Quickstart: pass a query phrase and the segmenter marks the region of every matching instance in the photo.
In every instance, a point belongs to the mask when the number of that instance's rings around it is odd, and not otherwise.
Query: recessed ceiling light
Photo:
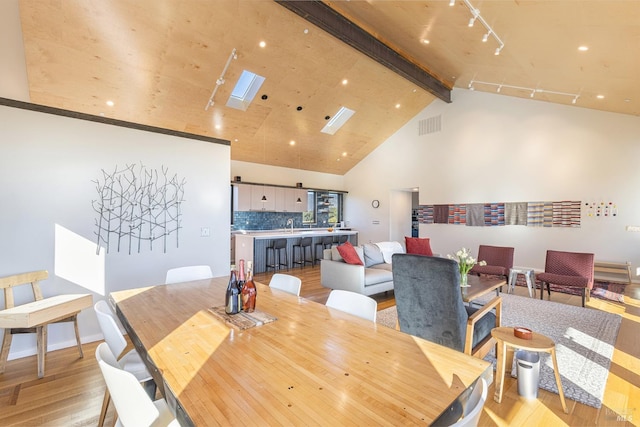
[[[347,152],[343,152],[342,155],[344,157],[348,156],[347,155]]]
[[[343,85],[347,85],[348,84],[348,80],[347,79],[343,79],[342,82]]]
[[[584,46],[579,46],[578,49],[580,51],[588,51],[589,49],[589,47],[587,46],[582,45]]]
[[[421,43],[422,42],[424,44],[428,44],[431,42],[427,39],[422,39]]]
[[[215,128],[216,130],[220,130],[221,129],[221,125],[217,124],[216,123]]]
[[[628,102],[626,103],[631,102],[631,99],[627,98],[623,100],[625,101],[623,102]]]
[[[398,109],[402,106],[398,103],[398,104],[395,105],[395,108]]]
[[[295,140],[291,140],[289,144],[292,146],[293,146],[297,143],[296,142]]]
[[[238,138],[236,138],[235,137],[234,142],[238,142]]]
[[[303,31],[304,34],[308,34],[309,31],[306,27]]]
[[[603,99],[606,97],[603,95],[597,95],[597,97],[596,95],[597,99]]]
[[[114,102],[110,100],[107,100],[106,103],[106,105],[111,107],[114,106]]]
[[[260,47],[262,48],[266,47],[266,42],[264,41],[260,41],[259,44]]]

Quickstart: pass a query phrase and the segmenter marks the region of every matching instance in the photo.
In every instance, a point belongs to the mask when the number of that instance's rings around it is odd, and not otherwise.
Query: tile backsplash
[[[314,224],[303,224],[303,220],[302,213],[272,212],[250,211],[233,211],[234,220],[232,230],[265,230],[282,229],[287,228],[286,223],[289,218],[293,218],[294,222],[293,228],[318,227],[329,227],[328,220],[328,213],[317,213],[317,222]]]

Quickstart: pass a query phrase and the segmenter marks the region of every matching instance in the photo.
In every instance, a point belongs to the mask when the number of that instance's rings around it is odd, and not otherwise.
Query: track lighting
[[[216,85],[213,90],[209,99],[205,107],[205,112],[210,107],[214,105],[214,98],[217,91],[219,87],[225,83],[225,79],[224,77],[231,62],[233,60],[237,59],[237,50],[234,48],[231,53],[220,76],[216,81]]]
[[[463,2],[468,8],[472,15],[473,16],[469,19],[468,26],[473,27],[476,20],[480,21],[487,31],[481,40],[486,43],[491,35],[496,40],[499,45],[499,47],[495,50],[494,55],[500,55],[500,53],[505,44],[500,38],[493,30],[491,26],[487,23],[481,15],[479,10],[472,5],[469,0],[462,0]],[[455,6],[455,0],[450,0],[449,6]]]
[[[552,91],[538,88],[532,88],[512,85],[508,85],[503,83],[497,83],[487,82],[483,81],[471,80],[468,85],[468,90],[475,90],[475,85],[487,86],[491,86],[496,87],[496,92],[500,94],[503,88],[529,92],[529,97],[534,98],[536,93],[541,94],[548,94],[571,97],[572,98],[571,103],[576,104],[580,96],[580,94],[569,93],[556,91]]]

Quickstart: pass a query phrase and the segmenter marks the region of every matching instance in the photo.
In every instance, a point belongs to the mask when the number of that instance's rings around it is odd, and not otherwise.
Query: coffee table
[[[505,368],[513,366],[513,358],[515,349],[519,349],[537,352],[545,352],[550,353],[552,360],[554,369],[554,373],[562,407],[565,413],[568,413],[557,363],[554,341],[546,336],[533,332],[532,339],[529,340],[516,337],[513,332],[513,327],[501,327],[492,329],[491,335],[497,342],[497,360],[494,401],[500,403],[502,398],[505,374]]]
[[[505,279],[484,276],[468,275],[468,287],[461,287],[463,301],[468,303],[473,300],[485,295],[495,290],[498,297],[501,286],[507,285]]]

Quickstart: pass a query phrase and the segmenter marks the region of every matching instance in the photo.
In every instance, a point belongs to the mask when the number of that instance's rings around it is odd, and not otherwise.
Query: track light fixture
[[[472,15],[469,21],[468,26],[473,27],[477,19],[484,27],[487,31],[483,36],[482,41],[487,42],[490,36],[494,36],[493,37],[500,46],[495,50],[494,55],[500,55],[501,51],[504,47],[505,44],[481,15],[479,10],[474,7],[468,0],[462,0],[463,2],[468,8]],[[449,6],[455,6],[455,0],[450,0]]]
[[[496,87],[496,93],[501,93],[502,89],[504,88],[530,92],[529,97],[534,98],[536,93],[541,94],[548,94],[571,97],[572,98],[571,103],[576,104],[581,94],[577,94],[555,91],[548,90],[537,88],[532,88],[512,85],[508,85],[503,83],[497,83],[487,82],[483,81],[471,80],[468,85],[468,90],[474,90],[476,85]]]
[[[220,76],[216,81],[216,85],[213,90],[209,99],[205,107],[205,112],[210,107],[214,105],[214,98],[217,91],[219,87],[225,83],[225,79],[224,77],[230,64],[232,60],[237,59],[237,50],[234,48],[231,53]]]

